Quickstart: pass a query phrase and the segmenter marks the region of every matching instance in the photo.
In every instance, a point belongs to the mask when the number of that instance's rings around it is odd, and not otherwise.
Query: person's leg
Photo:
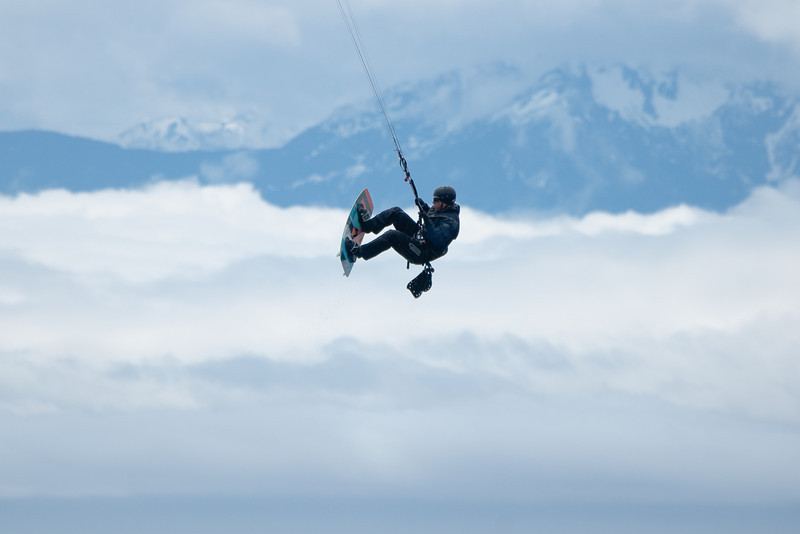
[[[383,211],[374,217],[362,223],[361,228],[364,232],[371,233],[378,233],[391,224],[397,230],[408,236],[412,236],[417,232],[418,228],[417,222],[412,219],[408,214],[398,207],[394,207]]]
[[[424,253],[409,235],[397,230],[389,230],[370,242],[362,245],[358,248],[358,255],[363,259],[368,260],[391,248],[392,248],[407,260],[415,264],[423,262],[423,257]]]

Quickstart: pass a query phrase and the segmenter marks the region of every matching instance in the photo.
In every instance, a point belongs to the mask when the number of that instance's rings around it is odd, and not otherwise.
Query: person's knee
[[[388,214],[388,218],[391,222],[395,222],[398,218],[398,217],[402,217],[405,213],[401,208],[397,207],[394,207],[387,210]]]
[[[387,226],[393,225],[397,218],[397,210],[402,211],[400,208],[395,207],[384,210],[373,217],[362,223],[361,228],[365,233],[371,233],[378,234]]]

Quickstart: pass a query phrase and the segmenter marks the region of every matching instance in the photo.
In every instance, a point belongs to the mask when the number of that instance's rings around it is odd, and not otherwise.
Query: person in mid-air
[[[423,225],[420,233],[417,222],[399,207],[390,208],[369,219],[364,220],[365,211],[359,209],[359,221],[364,232],[377,234],[391,224],[396,229],[385,232],[370,242],[360,245],[348,239],[345,244],[346,252],[351,259],[360,258],[368,260],[391,248],[411,263],[421,265],[432,261],[446,254],[450,243],[458,236],[460,224],[459,217],[460,207],[456,202],[456,190],[449,186],[441,186],[434,189],[432,206],[428,206],[423,200],[417,199],[416,203],[420,210]]]

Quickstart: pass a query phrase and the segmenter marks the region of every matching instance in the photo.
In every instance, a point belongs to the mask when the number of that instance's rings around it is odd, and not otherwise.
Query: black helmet
[[[446,204],[452,204],[456,199],[456,192],[454,188],[450,186],[440,186],[435,189],[433,193],[433,200],[439,200]]]

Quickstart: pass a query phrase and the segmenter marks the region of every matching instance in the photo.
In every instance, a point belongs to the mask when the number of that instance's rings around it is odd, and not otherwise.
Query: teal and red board
[[[349,259],[345,251],[345,243],[348,238],[360,244],[365,234],[361,229],[357,209],[359,205],[363,206],[370,217],[374,208],[372,199],[369,191],[365,188],[359,195],[353,205],[348,215],[342,236],[339,255],[340,257],[345,276],[349,276],[353,266],[354,262]]]

